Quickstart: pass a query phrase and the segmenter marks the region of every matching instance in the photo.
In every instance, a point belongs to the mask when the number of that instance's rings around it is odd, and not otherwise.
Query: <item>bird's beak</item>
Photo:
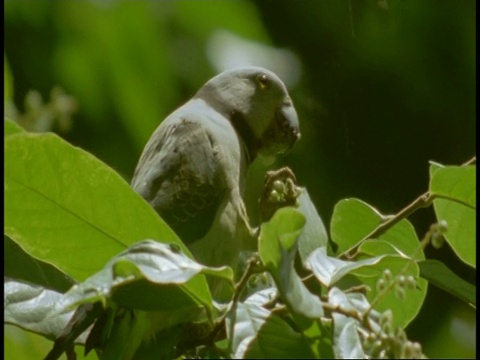
[[[287,99],[277,110],[270,125],[261,137],[261,145],[259,153],[266,158],[273,158],[278,154],[284,154],[291,150],[294,145],[301,137],[300,133],[298,117],[290,99]]]
[[[295,109],[290,100],[280,108],[276,115],[276,122],[279,128],[281,139],[286,149],[282,152],[287,152],[292,149],[295,144],[301,137],[299,126],[299,122],[297,114]]]

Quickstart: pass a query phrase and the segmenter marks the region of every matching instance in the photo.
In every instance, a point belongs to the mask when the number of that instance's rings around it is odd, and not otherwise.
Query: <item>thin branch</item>
[[[372,238],[376,238],[384,233],[395,225],[402,220],[408,217],[420,208],[424,208],[430,206],[433,200],[428,191],[421,195],[411,203],[404,208],[399,212],[393,216],[388,218],[367,235],[363,238],[352,248],[344,252],[340,257],[345,256],[348,258],[354,258],[357,254],[358,248],[367,240]]]
[[[232,302],[235,304],[238,300],[249,279],[253,274],[265,271],[258,258],[252,256],[247,262],[247,268],[238,283],[236,284],[234,298],[233,296]]]
[[[344,315],[344,316],[352,318],[358,321],[363,324],[365,321],[364,322],[364,317],[361,312],[352,308],[353,309],[348,309],[343,307],[339,305],[335,305],[330,303],[322,302],[322,307],[326,310]]]
[[[341,254],[339,257],[343,256],[350,259],[355,257],[360,246],[368,239],[376,238],[384,233],[402,220],[408,217],[416,211],[422,208],[429,207],[435,198],[445,198],[447,197],[437,194],[432,194],[428,191],[427,191],[393,216],[388,218],[380,224],[353,247]],[[460,166],[466,166],[476,164],[476,158],[475,156]],[[470,205],[462,202],[463,205],[470,206]],[[453,198],[448,200],[454,200]]]
[[[247,264],[247,268],[239,281],[235,287],[235,292],[231,303],[230,308],[234,307],[238,301],[242,292],[246,285],[251,275],[258,271],[257,269],[259,265],[258,259],[252,257],[248,260]],[[228,310],[217,323],[208,337],[209,340],[213,342],[221,332],[225,330],[225,319],[228,313]]]

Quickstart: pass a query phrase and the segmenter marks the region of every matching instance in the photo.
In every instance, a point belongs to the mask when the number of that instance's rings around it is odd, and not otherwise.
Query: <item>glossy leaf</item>
[[[211,275],[215,275],[233,282],[233,272],[229,267],[215,268],[209,268],[199,264],[183,254],[177,246],[147,240],[135,244],[108,262],[105,268],[82,283],[72,288],[62,299],[62,305],[66,310],[80,304],[100,301],[104,303],[111,301],[126,308],[150,311],[165,311],[192,308],[196,309],[205,304],[196,294],[189,291],[187,283],[201,273],[207,272]]]
[[[359,268],[366,266],[371,266],[378,263],[383,257],[383,256],[368,258],[363,260],[352,262],[354,261],[345,261],[335,258],[327,256],[326,252],[326,248],[319,248],[311,254],[307,262],[307,268],[311,270],[323,285],[330,287],[338,281],[344,276]]]
[[[310,350],[309,343],[301,334],[296,332],[282,319],[268,310],[251,302],[237,304],[234,317],[234,321],[233,334],[230,334],[232,341],[233,358],[312,358],[313,356]]]
[[[334,334],[333,339],[335,356],[342,359],[351,358],[364,358],[365,356],[357,328],[360,326],[357,320],[339,313],[334,313],[332,314],[334,326]],[[362,313],[369,307],[369,303],[363,298],[361,303],[357,302],[353,302],[351,301],[359,296],[352,294],[346,294],[337,288],[333,287],[329,293],[329,302],[333,305],[339,306],[346,310],[354,309]]]
[[[60,312],[60,301],[62,294],[38,286],[11,280],[7,280],[4,284],[4,323],[13,324],[26,330],[40,334],[52,340],[56,338],[66,325],[74,312]],[[85,333],[77,341],[77,343],[84,343],[86,339]]]

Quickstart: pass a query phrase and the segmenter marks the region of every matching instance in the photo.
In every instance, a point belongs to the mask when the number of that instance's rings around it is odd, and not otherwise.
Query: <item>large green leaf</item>
[[[4,121],[4,135],[5,137],[11,135],[24,132],[26,131],[19,125],[13,121],[9,119],[5,118]]]
[[[222,277],[233,282],[233,273],[229,267],[209,268],[195,262],[182,253],[176,245],[159,243],[147,240],[133,245],[107,263],[105,268],[69,291],[56,303],[61,312],[80,305],[77,310],[80,315],[85,307],[94,303],[103,303],[107,309],[98,313],[99,317],[87,340],[87,348],[103,346],[106,341],[106,352],[113,351],[112,359],[118,356],[117,348],[131,342],[124,351],[135,352],[143,340],[153,338],[156,333],[181,323],[211,319],[209,304],[201,304],[201,298],[188,290],[187,283],[203,272]],[[83,324],[79,321],[71,330],[64,334],[65,339],[74,339],[70,332],[77,330]],[[64,351],[66,342],[62,339],[55,343],[55,349]],[[111,321],[115,322],[113,327]]]
[[[123,179],[110,168],[88,153],[67,143],[54,134],[25,134],[10,135],[5,141],[5,233],[29,254],[41,260],[54,265],[77,281],[82,281],[102,268],[109,259],[137,241],[149,238],[161,242],[178,244],[186,254],[191,254],[173,232],[141,197],[137,195]],[[188,285],[192,290],[204,294],[203,304],[210,302],[205,278],[199,277],[192,280]]]
[[[24,281],[41,286],[47,289],[54,290],[63,293],[76,283],[68,276],[50,264],[44,262],[32,257],[22,250],[19,245],[11,240],[8,236],[4,236],[4,253],[9,255],[4,257],[4,276],[13,279]]]
[[[434,207],[437,219],[446,221],[448,225],[448,229],[444,235],[445,238],[459,258],[472,267],[476,267],[476,166],[468,166],[458,167],[454,166],[442,167],[432,165],[430,187],[430,194],[443,197],[434,200]]]

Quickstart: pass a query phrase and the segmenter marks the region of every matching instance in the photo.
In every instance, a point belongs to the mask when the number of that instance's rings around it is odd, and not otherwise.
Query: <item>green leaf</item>
[[[101,337],[106,337],[106,341],[102,353],[102,360],[128,359],[132,359],[135,353],[142,342],[148,329],[151,325],[149,323],[152,319],[152,317],[149,318],[146,312],[121,309],[119,309],[115,314],[110,327],[104,328]]]
[[[402,255],[402,252],[390,243],[383,240],[371,239],[366,241],[360,246],[359,250],[360,254],[359,258],[370,257],[389,254],[392,255]]]
[[[472,208],[476,209],[476,166],[471,165],[469,166],[449,166],[442,168],[436,170],[433,174],[430,181],[430,193],[433,195],[437,195],[459,201]]]
[[[144,238],[153,238],[159,241],[178,243],[185,252],[189,253],[176,236],[141,197],[137,195],[117,173],[87,152],[72,146],[54,134],[39,134],[25,133],[9,137],[5,141],[5,232],[29,253],[41,259],[54,263],[78,280],[82,280],[102,268],[108,259],[133,243]]]
[[[147,240],[135,244],[109,261],[103,269],[82,283],[72,288],[62,299],[62,304],[66,310],[80,304],[100,301],[104,303],[111,301],[125,308],[149,311],[171,311],[181,309],[198,309],[202,305],[210,305],[202,303],[203,299],[190,291],[186,284],[207,269],[212,274],[225,277],[233,283],[233,272],[226,267],[220,268],[208,268],[192,260],[182,253],[177,246]]]
[[[310,349],[308,341],[299,333],[295,332],[284,320],[267,309],[252,302],[238,303],[233,317],[233,333],[229,336],[232,340],[233,358],[312,358],[313,355]],[[232,319],[230,316],[227,320],[227,328],[230,328]]]
[[[332,239],[338,246],[337,253],[343,253],[354,246],[380,224],[382,220],[381,214],[376,210],[361,200],[351,198],[341,200],[335,205],[330,226]]]
[[[4,119],[4,137],[8,137],[7,136],[19,133],[24,133],[25,131],[22,127],[15,122],[9,119],[5,118]]]
[[[248,297],[244,302],[244,303],[267,308],[270,303],[277,298],[278,294],[278,289],[274,286],[266,288],[265,288],[256,292],[255,292],[249,296]]]
[[[333,340],[335,355],[336,358],[346,359],[351,358],[364,358],[365,356],[358,330],[357,330],[360,326],[357,320],[338,313],[333,312],[332,314],[334,326],[334,333]],[[366,311],[370,305],[363,295],[359,294],[346,294],[337,288],[333,287],[329,292],[329,303],[340,307],[346,310],[356,310],[362,313]]]
[[[372,290],[367,293],[367,298],[372,302],[377,295],[376,283],[382,276],[383,270],[388,269],[395,275],[399,274],[409,264],[405,276],[412,275],[418,279],[418,271],[417,265],[407,258],[402,258],[397,255],[390,255],[386,254],[357,261],[345,261],[335,258],[327,256],[325,248],[320,248],[313,253],[308,260],[308,268],[312,270],[316,277],[323,284],[328,287],[338,282],[349,274],[353,275]],[[418,281],[419,289],[409,292],[405,300],[398,299],[395,295],[393,289],[380,301],[376,307],[377,310],[382,311],[391,308],[397,310],[396,317],[397,324],[403,327],[411,321],[419,312],[426,295],[427,282],[419,277]]]
[[[296,245],[296,241],[302,230],[305,223],[305,218],[297,209],[286,207],[278,210],[269,222],[262,224],[259,239],[259,254],[262,261],[273,277],[281,295],[294,313],[312,319],[316,319],[323,315],[323,309],[319,298],[309,292],[296,272],[294,268],[294,262],[297,249]]]
[[[476,211],[460,204],[448,200],[440,199],[436,199],[434,202],[434,208],[438,221],[446,221],[449,229],[443,235],[459,258],[467,264],[475,268],[476,268]]]
[[[356,245],[370,233],[379,225],[388,218],[366,203],[357,199],[344,199],[337,203],[335,207],[331,222],[331,232],[332,240],[339,245],[338,253],[343,253]],[[403,219],[375,239],[365,241],[360,248],[360,254],[364,251],[373,255],[380,255],[385,254],[381,251],[382,245],[375,251],[375,244],[377,240],[384,241],[391,244],[398,254],[411,257],[415,254],[417,259],[425,259],[424,254],[422,250],[418,250],[419,246],[419,240],[412,224],[408,220]],[[372,245],[365,245],[370,241]]]
[[[312,350],[316,358],[335,358],[333,346],[332,342],[333,336],[333,326],[331,318],[322,317],[321,319],[312,322],[310,327],[306,328],[303,332],[304,336],[308,339]]]
[[[428,282],[419,277],[419,269],[417,263],[408,258],[404,258],[397,255],[387,255],[371,266],[366,266],[353,270],[351,273],[364,284],[368,286],[370,290],[366,295],[369,302],[373,302],[379,293],[377,289],[377,282],[382,276],[385,269],[390,270],[394,277],[401,273],[405,276],[411,275],[416,279],[417,285],[416,289],[406,289],[406,296],[404,300],[397,297],[393,288],[386,293],[377,303],[375,309],[381,313],[389,309],[395,314],[394,325],[404,328],[417,316],[422,306],[425,299],[428,286]]]
[[[306,219],[306,223],[302,232],[298,240],[298,251],[303,264],[305,264],[308,257],[313,251],[320,247],[329,245],[327,233],[324,224],[311,200],[309,195],[306,189],[302,189],[300,195],[297,200],[299,204],[298,210],[303,213]]]
[[[269,222],[262,224],[261,229],[261,234],[259,238],[259,253],[263,262],[267,267],[278,268],[281,262],[280,241],[282,241],[284,247],[286,246],[287,250],[291,248],[301,233],[304,225],[305,225],[305,218],[300,212],[293,208],[286,207],[278,210]]]
[[[452,271],[442,262],[435,260],[426,260],[418,262],[421,276],[432,284],[448,292],[466,302],[469,304],[476,306],[476,286],[469,283],[457,275]]]
[[[411,257],[415,256],[415,259],[421,260],[426,259],[423,250],[419,248],[420,241],[417,236],[413,226],[407,219],[403,219],[375,239],[370,239],[365,241],[360,247],[359,251],[360,255],[359,258],[362,258],[366,254],[373,256],[388,254],[397,254],[406,257]]]
[[[331,340],[332,336],[332,329],[331,320],[324,318],[320,319],[315,321],[311,321],[309,326],[302,330],[303,335],[308,341],[311,350],[315,358],[319,358],[321,356],[324,358],[334,358]],[[274,287],[270,287],[259,291],[251,295],[245,300],[244,304],[248,306],[268,308],[271,303],[278,297],[278,289]]]
[[[233,280],[233,272],[225,267],[221,268],[208,268],[195,262],[182,253],[177,245],[159,243],[147,240],[135,244],[108,262],[104,269],[70,290],[58,302],[60,311],[67,310],[79,305],[78,311],[93,303],[102,303],[106,309],[100,315],[87,341],[87,347],[105,347],[104,352],[106,358],[116,359],[121,353],[133,354],[143,341],[153,339],[157,333],[181,323],[211,319],[211,304],[202,303],[203,299],[189,289],[188,284],[206,269],[212,274]],[[63,349],[66,345],[61,342],[56,347]]]
[[[444,168],[445,166],[439,163],[433,161],[429,161],[430,166],[429,167],[429,174],[430,178],[432,178],[434,173],[439,169]]]
[[[63,293],[67,291],[75,282],[70,277],[49,264],[32,257],[23,251],[18,244],[14,242],[8,237],[4,235],[4,254],[9,254],[4,259],[4,275],[9,278],[24,281],[41,286],[47,289],[54,290]]]
[[[13,324],[26,330],[40,334],[52,340],[58,336],[69,321],[73,313],[72,311],[67,313],[59,311],[61,306],[59,302],[63,295],[57,292],[45,289],[39,286],[33,285],[12,280],[7,280],[4,284],[4,323]],[[75,342],[80,343],[84,343],[86,339],[86,335],[84,334]]]
[[[476,268],[476,166],[464,166],[460,167],[452,166],[438,168],[431,172],[430,194],[443,197],[434,200],[434,208],[438,221],[446,221],[448,225],[448,229],[444,236],[447,241],[460,259],[472,267]]]
[[[325,247],[316,250],[309,258],[307,262],[307,268],[311,270],[322,284],[330,288],[334,284],[347,274],[359,268],[366,266],[371,266],[378,263],[383,257],[383,256],[369,258],[355,262],[351,261],[345,261],[335,258],[327,256]]]

